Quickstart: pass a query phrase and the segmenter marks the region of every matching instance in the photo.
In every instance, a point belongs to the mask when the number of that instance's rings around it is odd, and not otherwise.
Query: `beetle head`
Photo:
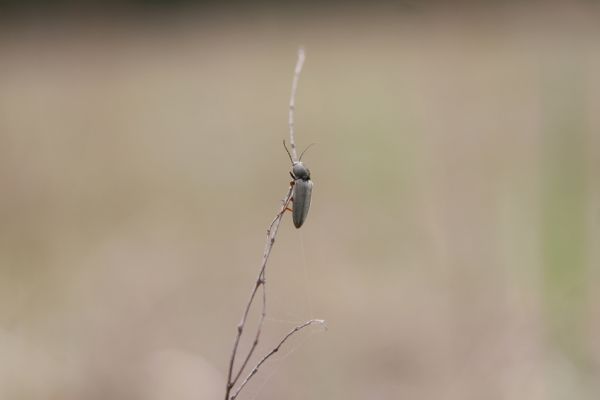
[[[310,180],[310,173],[309,169],[304,166],[303,163],[298,161],[293,164],[292,171],[292,175],[293,175],[295,179],[300,179],[305,181]]]
[[[305,181],[310,180],[310,173],[309,169],[305,167],[301,161],[302,157],[308,148],[310,148],[314,143],[310,145],[301,153],[298,161],[295,161],[287,147],[284,139],[283,144],[285,149],[292,163],[292,169],[291,174],[294,179],[299,179]]]

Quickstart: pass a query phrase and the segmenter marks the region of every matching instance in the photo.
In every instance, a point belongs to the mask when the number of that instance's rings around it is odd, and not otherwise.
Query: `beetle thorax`
[[[296,179],[300,179],[306,181],[306,180],[310,180],[310,173],[309,169],[304,166],[302,162],[295,162],[292,168],[292,173],[295,178]]]

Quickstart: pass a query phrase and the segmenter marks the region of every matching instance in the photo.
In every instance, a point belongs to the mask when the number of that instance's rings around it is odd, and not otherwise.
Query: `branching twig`
[[[291,199],[292,193],[292,187],[290,187],[283,201],[280,209],[267,230],[267,236],[260,269],[258,277],[254,286],[240,322],[237,328],[237,333],[229,363],[228,380],[226,391],[226,400],[229,400],[229,395],[233,387],[237,382],[248,362],[258,344],[266,312],[266,294],[265,285],[266,281],[265,276],[267,262],[274,244],[277,232],[282,219]],[[253,343],[244,361],[233,378],[234,364],[240,341],[250,309],[258,290],[262,285],[263,295],[262,310],[258,326]]]
[[[227,383],[226,387],[225,400],[234,400],[265,361],[278,351],[286,340],[300,330],[314,323],[324,324],[323,320],[310,320],[298,326],[291,331],[280,341],[278,345],[260,360],[235,391],[233,390],[250,360],[259,342],[266,314],[266,268],[282,218],[292,199],[293,187],[290,186],[279,210],[268,228],[261,266],[258,276],[251,292],[250,297],[245,307],[242,318],[237,327],[237,332],[229,362]],[[236,358],[238,354],[240,342],[250,310],[258,292],[262,287],[262,309],[254,339],[238,370],[234,372]],[[292,83],[292,91],[289,108],[289,117],[290,141],[294,161],[298,161],[295,142],[294,127],[295,95],[305,56],[303,49],[300,49]]]
[[[286,341],[297,332],[310,325],[316,323],[323,325],[325,325],[325,320],[314,319],[305,322],[302,324],[297,326],[285,335],[281,340],[276,347],[275,347],[261,359],[241,384],[232,396],[230,400],[235,400],[239,393],[252,377],[256,374],[258,370],[265,361],[275,354]]]

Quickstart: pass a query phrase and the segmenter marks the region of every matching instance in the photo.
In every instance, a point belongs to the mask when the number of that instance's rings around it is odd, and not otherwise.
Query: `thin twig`
[[[258,327],[251,347],[244,361],[240,367],[238,372],[232,381],[233,385],[237,382],[248,362],[258,344],[264,321],[266,314],[266,267],[268,259],[270,255],[281,220],[290,202],[292,193],[292,188],[290,187],[287,194],[282,202],[282,206],[274,219],[271,223],[267,231],[267,237],[260,271],[255,288],[254,295],[259,286],[262,286],[262,309]],[[244,318],[246,318],[253,296],[246,309]]]
[[[294,113],[295,111],[295,100],[297,89],[298,83],[303,66],[305,58],[304,48],[300,48],[298,51],[298,55],[297,62],[295,67],[293,80],[292,85],[290,101],[289,106],[289,116],[288,120],[290,136],[290,140],[291,152],[293,157],[293,161],[297,163],[298,159],[296,148],[295,139]]]
[[[258,370],[262,365],[266,361],[277,352],[278,352],[281,346],[292,336],[299,331],[308,326],[315,323],[325,325],[325,321],[318,319],[314,319],[305,322],[302,324],[297,326],[286,334],[281,340],[276,347],[275,347],[261,359],[248,375],[235,392],[231,398],[231,400],[235,400],[239,393],[253,376],[258,372]]]
[[[266,314],[266,304],[265,275],[268,259],[272,250],[280,223],[291,199],[292,193],[292,187],[290,187],[283,201],[281,207],[267,230],[267,234],[260,271],[257,279],[245,308],[242,318],[237,328],[237,333],[229,363],[228,376],[228,380],[225,399],[228,400],[231,390],[238,380],[247,364],[256,347],[257,347]],[[262,311],[254,341],[238,372],[233,376],[235,359],[238,351],[239,344],[251,306],[258,290],[262,285],[263,293]]]

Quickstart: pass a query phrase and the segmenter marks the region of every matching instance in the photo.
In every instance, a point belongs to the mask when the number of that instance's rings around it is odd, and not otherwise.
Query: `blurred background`
[[[316,185],[307,224],[297,231],[286,216],[268,267],[268,316],[258,354],[266,352],[292,327],[309,318],[325,318],[329,330],[314,327],[295,337],[261,370],[239,399],[598,399],[600,393],[600,6],[595,2],[415,2],[393,3],[326,2],[198,4],[183,1],[75,2],[2,1],[0,11],[0,399],[221,399],[236,326],[259,269],[266,229],[289,185],[289,160],[280,142],[288,137],[287,108],[297,48],[303,44],[308,55],[297,95],[297,141],[299,148],[318,142],[304,157]]]

